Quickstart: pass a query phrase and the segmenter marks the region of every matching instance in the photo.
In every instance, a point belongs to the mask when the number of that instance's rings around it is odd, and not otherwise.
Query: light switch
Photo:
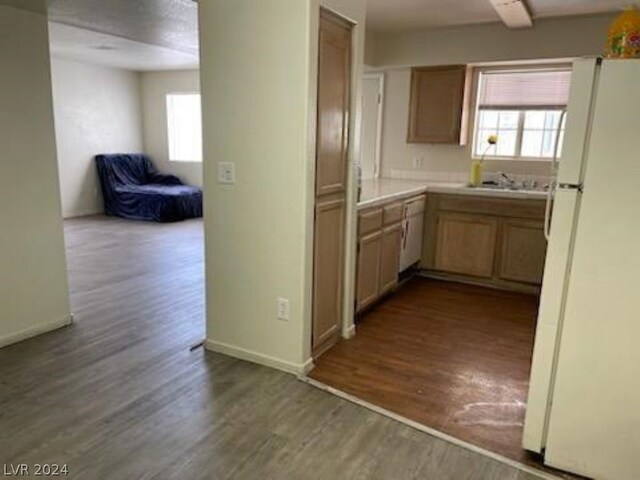
[[[221,184],[235,184],[235,166],[234,162],[218,162],[218,182]]]
[[[285,298],[277,298],[277,318],[280,320],[289,320],[290,311],[289,300]]]

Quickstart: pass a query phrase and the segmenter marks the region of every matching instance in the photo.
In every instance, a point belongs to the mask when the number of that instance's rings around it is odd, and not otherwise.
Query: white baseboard
[[[310,358],[305,363],[298,364],[290,362],[274,357],[257,352],[221,342],[208,339],[204,343],[205,349],[243,360],[273,368],[300,376],[306,375],[313,367],[313,362]]]
[[[314,367],[313,359],[309,358],[303,365],[302,363],[302,372],[298,375],[305,376],[310,372]]]
[[[65,316],[61,319],[33,326],[27,329],[0,337],[0,348],[22,341],[35,336],[67,326],[72,323],[72,314]]]
[[[83,217],[88,216],[93,216],[99,214],[104,214],[104,208],[90,208],[90,209],[74,211],[70,212],[63,213],[63,219],[65,220],[70,219],[74,219]]]

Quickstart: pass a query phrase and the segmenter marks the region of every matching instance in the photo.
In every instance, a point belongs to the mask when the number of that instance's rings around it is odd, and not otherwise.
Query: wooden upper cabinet
[[[450,144],[466,144],[466,128],[463,124],[468,116],[466,112],[466,97],[468,93],[467,67],[463,65],[436,67],[422,67],[412,68],[408,134],[407,143]]]
[[[316,196],[345,192],[346,188],[348,153],[348,130],[350,102],[351,48],[351,25],[327,11],[322,10],[320,20],[318,86],[318,95],[316,181]]]

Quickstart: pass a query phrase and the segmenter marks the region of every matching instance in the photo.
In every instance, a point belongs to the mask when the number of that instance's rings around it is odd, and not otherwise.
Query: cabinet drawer
[[[403,202],[396,202],[385,206],[383,210],[383,222],[385,226],[400,222],[402,220]]]
[[[359,214],[358,225],[358,235],[361,236],[381,229],[383,224],[383,209],[381,208],[372,209],[363,211]]]

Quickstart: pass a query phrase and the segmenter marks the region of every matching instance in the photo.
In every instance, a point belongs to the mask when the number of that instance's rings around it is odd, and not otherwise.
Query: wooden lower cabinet
[[[489,216],[452,213],[440,213],[438,217],[436,253],[435,260],[435,269],[443,271],[466,275],[489,278],[493,275],[494,257],[497,232],[497,219]]]
[[[475,283],[503,289],[537,293],[542,281],[547,245],[543,232],[545,201],[541,199],[517,199],[483,196],[444,194],[433,193],[428,196],[421,267],[429,275],[456,281]]]
[[[500,279],[540,285],[542,281],[547,245],[544,235],[544,227],[542,222],[533,220],[506,219],[501,222],[501,252],[499,270]]]
[[[316,206],[314,249],[314,287],[312,348],[316,351],[322,351],[323,345],[330,345],[339,337],[342,320],[343,279],[345,206],[347,202],[342,198],[320,201]]]
[[[402,220],[403,202],[392,202],[383,206],[361,211],[358,216],[358,247],[356,293],[356,311],[360,312],[374,303],[383,295],[394,289],[398,283],[400,256],[402,241]]]
[[[390,291],[396,287],[398,283],[398,276],[400,257],[400,252],[402,240],[402,224],[399,223],[395,225],[384,229],[382,233],[380,257],[379,290],[379,294],[382,295]]]
[[[380,293],[380,260],[382,245],[382,232],[378,231],[361,238],[360,237],[359,243],[357,267],[357,292],[356,309],[360,311],[376,301]]]

